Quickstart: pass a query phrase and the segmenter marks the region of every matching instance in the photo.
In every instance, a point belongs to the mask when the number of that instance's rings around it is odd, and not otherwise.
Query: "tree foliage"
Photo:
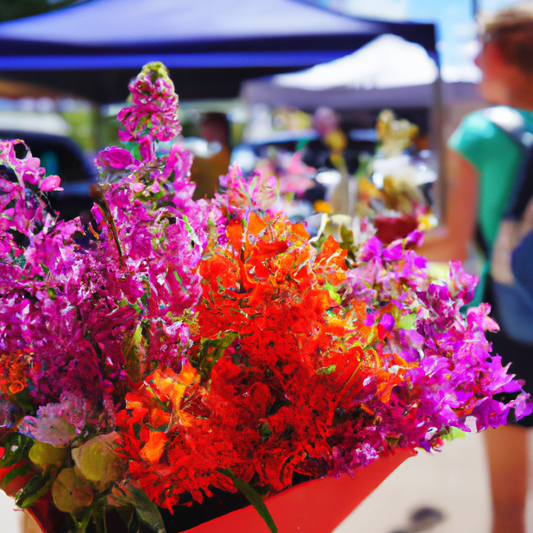
[[[0,22],[41,14],[50,11],[80,3],[87,0],[0,0]]]

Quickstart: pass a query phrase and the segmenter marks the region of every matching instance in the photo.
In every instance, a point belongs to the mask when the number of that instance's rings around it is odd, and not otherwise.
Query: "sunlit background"
[[[461,442],[453,442],[441,457],[428,456],[420,460],[408,462],[398,471],[338,529],[338,533],[409,533],[410,515],[419,508],[430,507],[442,513],[442,518],[429,528],[435,533],[489,533],[489,499],[483,447],[478,435]],[[475,15],[478,11],[499,9],[514,2],[505,0],[301,0],[328,10],[356,17],[378,20],[436,23],[437,45],[442,82],[453,89],[444,92],[445,113],[428,103],[423,111],[403,106],[403,116],[419,124],[428,137],[434,155],[427,161],[438,171],[438,149],[466,113],[485,104],[476,94],[474,85],[481,76],[473,61],[478,50]],[[5,82],[0,77],[0,133],[15,131],[30,134],[47,134],[74,141],[82,170],[78,182],[70,186],[84,188],[94,177],[93,157],[99,148],[118,142],[116,115],[124,103],[101,106],[76,97],[60,95],[45,88],[37,90],[22,83]],[[206,147],[201,145],[199,126],[203,112],[214,111],[226,113],[230,119],[232,144],[238,148],[246,142],[277,138],[282,139],[283,132],[292,132],[291,141],[298,138],[294,131],[309,132],[312,126],[310,106],[302,110],[295,105],[278,107],[262,103],[257,94],[272,94],[272,86],[267,86],[264,93],[249,91],[238,98],[225,100],[183,101],[180,106],[180,119],[190,146],[200,154]],[[0,22],[84,2],[69,0],[0,0]],[[0,533],[33,533],[38,531],[33,523],[20,512],[14,512],[12,500],[2,495],[0,499]],[[370,139],[378,108],[367,111],[360,108],[355,111],[346,110],[343,118],[357,137]],[[44,149],[39,155],[49,174],[62,174],[61,160],[53,149]],[[238,150],[233,157],[249,157],[250,151]],[[420,82],[432,86],[431,64],[427,80]],[[289,77],[278,85],[290,85]],[[454,481],[459,478],[464,480],[458,487]],[[387,510],[379,515],[385,501]],[[438,133],[431,129],[440,123]],[[258,84],[254,90],[261,91]]]

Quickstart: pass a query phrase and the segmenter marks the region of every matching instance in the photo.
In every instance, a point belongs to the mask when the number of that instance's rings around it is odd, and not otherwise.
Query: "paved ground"
[[[427,531],[433,533],[490,533],[490,506],[488,480],[485,464],[485,454],[482,435],[469,435],[463,440],[457,440],[446,444],[442,452],[435,454],[421,453],[417,456],[407,460],[336,529],[334,533],[387,533],[400,532],[411,533],[410,516],[418,509],[431,508],[441,512],[444,520],[428,529],[414,529],[414,531]]]
[[[446,444],[443,451],[438,454],[421,454],[408,460],[402,465],[336,529],[334,533],[446,533],[490,533],[490,506],[488,480],[485,464],[485,454],[482,435],[470,435],[463,440],[457,440]],[[13,511],[13,503],[4,495],[0,499],[0,533],[23,533],[21,513]],[[440,522],[436,514],[429,514],[429,518],[439,522],[428,528],[416,528],[410,518],[413,513],[424,508],[436,509],[444,517]],[[530,495],[530,533],[533,533],[533,491]],[[533,442],[531,452],[533,458]]]
[[[13,500],[0,491],[0,531],[3,533],[22,533],[21,524],[22,526],[22,512],[13,510],[14,505]]]

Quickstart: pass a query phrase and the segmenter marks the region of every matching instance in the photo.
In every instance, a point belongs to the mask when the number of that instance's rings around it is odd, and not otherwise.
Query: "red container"
[[[344,474],[340,479],[326,478],[310,481],[284,491],[267,499],[266,503],[280,533],[330,533],[403,462],[417,453],[410,449],[398,449],[388,456],[380,458],[366,467],[357,471],[354,478]],[[254,509],[249,506],[190,529],[185,533],[269,533],[268,528]],[[54,527],[53,520],[48,511],[49,496],[40,499],[29,511],[38,523],[44,533],[55,533],[57,528]],[[176,533],[168,529],[167,533]],[[0,475],[5,475],[5,470]]]
[[[376,216],[373,222],[376,229],[376,236],[385,244],[389,244],[398,239],[403,239],[411,232],[417,229],[418,225],[418,221],[414,216],[405,214],[399,214],[395,216],[380,215]]]

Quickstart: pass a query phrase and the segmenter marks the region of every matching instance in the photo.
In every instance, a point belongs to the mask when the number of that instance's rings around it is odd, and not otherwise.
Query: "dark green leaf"
[[[143,490],[131,484],[127,488],[119,487],[114,487],[111,496],[114,505],[118,506],[122,505],[133,506],[140,521],[147,525],[150,529],[156,533],[166,533],[166,529],[162,518],[159,509],[156,504],[152,502]],[[134,524],[130,523],[130,531]]]
[[[13,395],[13,397],[16,403],[25,414],[33,414],[36,409],[34,404],[30,396],[30,389],[27,387],[21,391]]]
[[[134,511],[131,516],[131,518],[129,522],[128,523],[128,533],[141,533],[141,524],[138,516],[136,512]]]
[[[190,357],[190,361],[193,367],[195,367],[203,377],[208,377],[212,369],[217,362],[224,354],[226,349],[228,348],[238,335],[233,332],[226,332],[223,336],[217,339],[204,339],[201,341],[201,345],[197,358]]]
[[[254,488],[258,494],[262,497],[266,497],[270,492],[271,490],[271,486],[269,483],[268,485],[262,486],[258,486],[254,487]]]
[[[24,454],[25,450],[30,448],[33,442],[31,438],[25,436],[18,433],[10,433],[4,437],[0,443],[0,446],[4,448],[4,453],[0,461],[0,468],[2,468],[14,465],[23,460],[25,456]]]
[[[77,3],[79,3],[79,0],[59,0],[55,1],[47,0],[17,0],[15,1],[6,1],[2,2],[2,8],[0,12],[0,21],[4,21],[31,16],[43,13]]]
[[[264,422],[260,427],[260,433],[262,437],[262,440],[265,441],[269,439],[272,435],[272,431],[269,426],[268,423]]]
[[[76,533],[84,533],[88,526],[92,516],[92,507],[88,507],[75,514],[71,513],[70,515],[74,523]]]
[[[48,474],[36,474],[30,478],[30,479],[26,485],[16,496],[15,500],[17,505],[22,508],[29,508],[41,497],[45,495],[51,487],[54,478]]]
[[[135,423],[132,427],[134,431],[135,435],[138,440],[140,440],[140,433],[142,428],[140,424],[139,423]]]
[[[126,525],[127,533],[140,533],[140,524],[134,508],[130,505],[124,506],[116,507],[118,513]]]
[[[221,473],[231,479],[235,487],[244,494],[244,495],[256,510],[272,533],[278,533],[278,529],[267,507],[262,498],[254,488],[246,482],[235,476],[231,469],[216,469]]]
[[[94,502],[92,512],[93,521],[96,528],[97,533],[107,533],[106,520],[105,516],[106,514],[107,501],[107,497],[102,497]]]

